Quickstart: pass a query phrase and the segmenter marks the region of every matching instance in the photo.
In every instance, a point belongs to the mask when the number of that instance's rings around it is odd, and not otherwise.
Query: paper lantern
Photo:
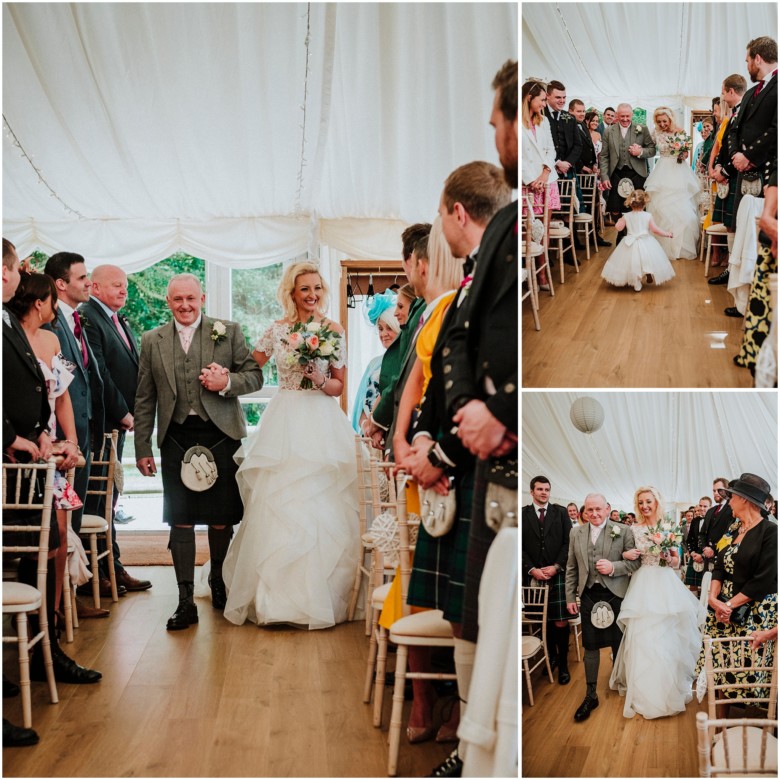
[[[580,431],[584,433],[589,434],[600,429],[604,421],[604,410],[600,403],[594,399],[589,397],[583,397],[578,399],[572,404],[570,412],[570,418],[574,426]]]

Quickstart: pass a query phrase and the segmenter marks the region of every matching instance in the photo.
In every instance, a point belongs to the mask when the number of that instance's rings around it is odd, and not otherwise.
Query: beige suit
[[[566,603],[574,603],[577,595],[581,595],[586,586],[590,572],[596,572],[591,563],[603,558],[613,562],[614,570],[613,575],[601,575],[601,579],[605,587],[621,599],[625,596],[629,583],[629,575],[640,567],[640,560],[630,561],[622,559],[622,553],[635,547],[633,532],[630,527],[607,520],[595,546],[593,562],[589,554],[589,543],[592,524],[588,523],[572,528],[569,540],[568,557],[565,582]]]
[[[238,441],[246,435],[245,418],[237,397],[262,388],[262,372],[250,353],[239,324],[222,320],[226,328],[225,337],[216,342],[211,336],[216,319],[203,315],[200,327],[192,338],[200,338],[202,368],[214,362],[230,369],[230,389],[224,396],[204,388],[198,383],[199,399],[209,418],[226,436]],[[173,416],[176,403],[176,379],[174,373],[174,346],[179,337],[173,321],[143,334],[141,345],[137,392],[135,402],[135,442],[136,460],[152,456],[151,438],[156,414],[158,423],[157,442],[160,446],[164,440]]]
[[[656,147],[648,128],[643,125],[641,131],[633,122],[629,127],[625,140],[622,136],[620,125],[616,122],[605,130],[602,149],[599,162],[602,183],[608,181],[620,161],[621,146],[626,149],[633,144],[639,144],[642,148],[642,153],[640,157],[636,157],[626,152],[629,164],[640,177],[647,177],[648,173],[647,159],[655,157]]]

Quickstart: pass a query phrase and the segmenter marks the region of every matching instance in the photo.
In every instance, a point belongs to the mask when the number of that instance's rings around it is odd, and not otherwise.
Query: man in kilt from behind
[[[549,502],[551,483],[545,476],[535,476],[530,483],[532,503],[522,509],[522,538],[523,584],[548,587],[548,624],[547,628],[552,666],[558,668],[558,681],[562,686],[570,681],[568,666],[568,652],[570,629],[569,621],[575,618],[566,610],[565,573],[568,556],[569,538],[572,526],[565,507]]]

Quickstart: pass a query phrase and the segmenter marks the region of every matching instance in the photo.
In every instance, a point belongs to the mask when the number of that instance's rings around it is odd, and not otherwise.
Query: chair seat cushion
[[[404,637],[427,637],[452,640],[452,627],[449,621],[444,620],[442,610],[427,610],[406,616],[394,622],[390,629],[391,641],[393,636]]]
[[[593,220],[593,215],[586,213],[581,213],[574,216],[575,222],[579,222],[583,223],[592,222]]]
[[[709,234],[727,233],[728,231],[726,227],[723,223],[716,223],[706,228],[705,232]]]
[[[522,636],[522,656],[524,660],[531,657],[539,650],[542,645],[541,639],[536,636]]]
[[[543,253],[544,249],[541,245],[537,243],[532,241],[530,244],[530,252],[531,256],[537,256]],[[527,245],[525,241],[523,241],[521,247],[521,254],[525,256],[530,253],[527,250]]]
[[[570,234],[570,230],[567,228],[557,228],[549,230],[549,238],[567,238]]]
[[[713,743],[712,760],[713,765],[720,767],[726,766],[725,752],[723,742],[724,732],[728,741],[729,759],[729,766],[732,770],[746,771],[743,762],[742,727],[733,727],[717,734]],[[760,756],[762,731],[759,727],[750,726],[746,728],[747,736],[748,770],[757,770],[760,766]],[[777,759],[778,743],[776,738],[771,734],[767,736],[766,747],[766,769],[776,771],[778,766]]]
[[[41,600],[41,593],[35,588],[29,585],[17,582],[4,582],[2,589],[2,593],[3,607],[4,611],[27,611],[35,609],[40,606]]]
[[[105,532],[107,529],[107,523],[104,517],[88,514],[84,514],[82,517],[81,527],[79,533],[83,534],[88,533],[94,533]]]
[[[388,582],[374,589],[371,599],[373,608],[380,608],[383,606],[390,589],[392,582]]]

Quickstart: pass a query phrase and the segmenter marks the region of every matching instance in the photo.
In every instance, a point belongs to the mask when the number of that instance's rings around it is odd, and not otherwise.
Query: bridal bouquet
[[[648,552],[654,555],[660,555],[678,547],[682,543],[683,535],[681,526],[667,515],[655,525],[648,528],[649,538],[653,543]],[[659,566],[665,566],[669,565],[664,558],[660,559]]]
[[[297,322],[289,328],[286,338],[280,339],[293,350],[291,361],[305,367],[309,363],[318,358],[333,362],[339,358],[341,343],[341,337],[337,332],[328,328],[326,321],[316,322],[311,316],[305,323]],[[310,389],[314,386],[309,378],[305,377],[301,380],[300,389]]]
[[[670,146],[677,154],[677,163],[680,164],[684,163],[686,153],[691,152],[691,137],[682,131],[678,131],[670,135],[668,142]]]

